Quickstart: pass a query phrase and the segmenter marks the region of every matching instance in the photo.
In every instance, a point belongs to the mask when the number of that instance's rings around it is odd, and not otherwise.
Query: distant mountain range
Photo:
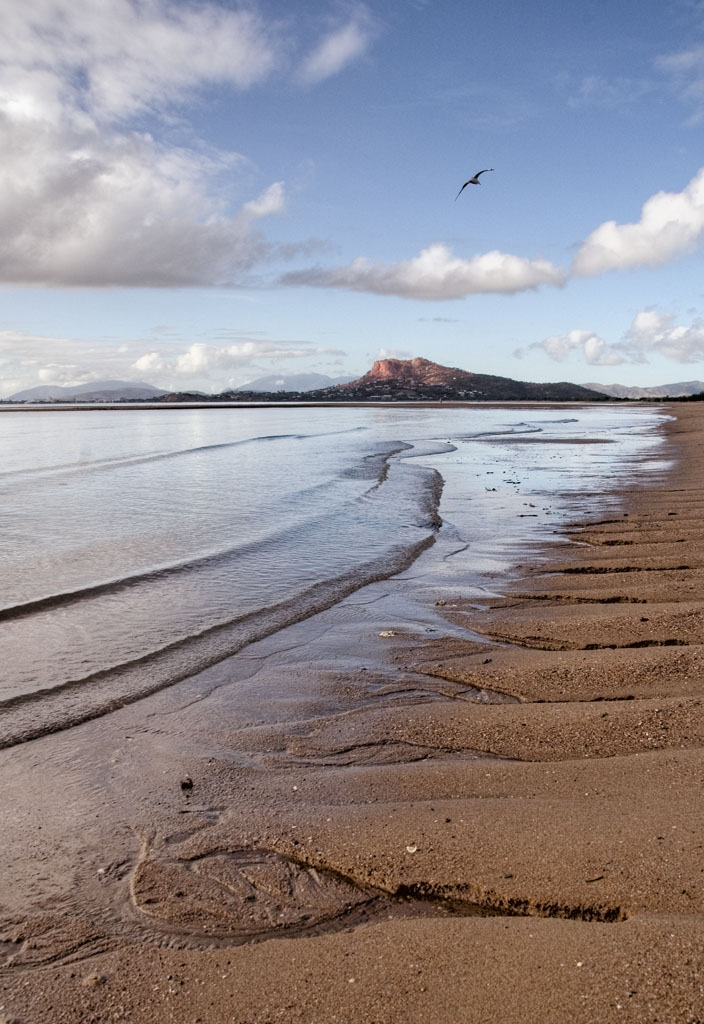
[[[106,380],[71,386],[43,385],[17,392],[9,397],[8,401],[25,402],[60,401],[65,402],[86,402],[117,401],[158,398],[169,393],[144,382],[130,382],[111,380]]]
[[[605,385],[594,383],[586,383],[585,387],[616,398],[632,399],[649,398],[684,397],[696,394],[704,393],[704,381],[690,381],[649,387],[624,386],[619,384]]]
[[[302,393],[347,383],[353,379],[350,375],[335,377],[317,373],[300,373],[287,375],[273,375],[258,378],[233,390],[240,392],[265,392],[269,393],[282,392],[297,392]]]
[[[124,401],[157,399],[170,393],[145,382],[130,382],[114,380],[104,380],[74,386],[42,385],[14,393],[6,401],[35,403],[46,401],[77,402]],[[316,373],[298,374],[261,377],[236,389],[236,392],[270,393],[291,392],[303,393],[348,382],[353,378],[349,375],[336,377]],[[203,392],[193,391],[188,393],[201,398],[208,397]]]
[[[656,399],[686,397],[704,392],[704,381],[692,381],[646,388],[613,384],[531,383],[493,375],[477,374],[454,367],[447,367],[423,358],[409,360],[385,359],[376,361],[369,372],[355,380],[347,376],[335,378],[323,374],[307,373],[261,377],[236,389],[212,396],[196,391],[171,393],[144,382],[104,380],[73,386],[44,385],[17,392],[5,401],[34,403],[41,402],[105,402],[150,400],[165,401],[242,401],[252,394],[262,401],[297,400],[304,394],[307,400],[327,402],[352,401],[602,401],[609,398],[637,400],[643,398]]]

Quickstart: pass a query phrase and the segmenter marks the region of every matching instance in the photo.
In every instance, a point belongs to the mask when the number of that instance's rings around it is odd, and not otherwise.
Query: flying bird
[[[478,172],[472,177],[467,181],[464,184],[458,193],[455,199],[456,200],[467,185],[471,184],[475,185],[479,185],[481,184],[479,180],[480,175],[489,171],[493,171],[493,168],[488,168]]]

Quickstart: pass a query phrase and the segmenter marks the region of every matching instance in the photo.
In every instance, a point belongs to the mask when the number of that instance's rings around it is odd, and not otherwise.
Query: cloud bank
[[[698,317],[688,326],[677,324],[675,315],[654,310],[645,310],[638,313],[619,342],[610,344],[594,332],[586,330],[573,330],[565,335],[555,335],[517,350],[514,354],[517,358],[522,358],[532,350],[541,350],[556,362],[564,362],[575,355],[591,366],[606,366],[649,363],[651,356],[659,356],[683,364],[704,361],[704,319]]]
[[[259,263],[280,257],[275,245],[267,241],[258,224],[263,219],[284,210],[283,182],[272,183],[262,194],[228,215],[223,184],[236,173],[244,161],[237,154],[162,147],[146,134],[86,130],[76,131],[66,126],[43,125],[40,131],[34,119],[22,124],[0,115],[0,140],[5,156],[0,166],[0,281],[61,286],[96,286],[169,287],[236,283]]]
[[[340,350],[324,348],[306,341],[253,338],[226,331],[217,341],[170,340],[167,344],[158,332],[148,341],[138,339],[90,341],[67,337],[50,337],[0,329],[0,397],[6,397],[20,390],[42,384],[77,385],[105,379],[143,381],[172,390],[195,389],[216,392],[238,385],[265,372],[278,371],[304,360],[319,365],[346,354]]]
[[[466,259],[456,257],[446,245],[436,243],[423,250],[413,259],[392,264],[375,263],[360,257],[346,266],[327,269],[318,267],[284,274],[280,282],[289,285],[335,288],[414,299],[431,300],[461,299],[474,294],[512,294],[545,285],[560,286],[564,284],[566,276],[563,270],[542,259],[531,260],[495,250]]]
[[[176,108],[208,86],[251,89],[276,73],[297,74],[291,66],[301,42],[284,23],[262,17],[253,5],[237,9],[209,0],[200,3],[141,0],[38,0],[37,4],[6,4],[0,38],[0,227],[0,282],[55,286],[181,287],[240,284],[255,266],[288,259],[315,248],[312,243],[282,247],[268,242],[259,222],[286,211],[284,183],[272,182],[258,195],[248,195],[245,181],[254,171],[242,155],[209,148],[198,142],[179,147],[166,140]],[[330,32],[302,62],[302,72],[310,82],[322,81],[362,54],[372,37],[362,6],[351,22]]]
[[[306,343],[274,342],[245,339],[225,345],[202,343],[193,343],[180,353],[164,353],[160,351],[151,351],[140,356],[131,366],[131,370],[139,374],[153,374],[182,375],[188,377],[210,377],[215,370],[221,378],[224,372],[249,367],[256,368],[259,360],[279,362],[285,360],[307,358],[314,356],[340,356],[346,354],[340,350],[320,348]]]

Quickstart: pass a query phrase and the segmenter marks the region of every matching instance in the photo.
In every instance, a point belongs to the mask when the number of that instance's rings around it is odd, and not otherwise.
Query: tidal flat
[[[393,502],[415,544],[429,528],[435,541],[393,575],[378,574],[310,615],[293,619],[149,695],[126,695],[90,720],[70,722],[33,739],[23,733],[0,753],[3,886],[0,939],[0,1014],[20,1024],[125,1020],[168,1022],[485,1022],[699,1021],[704,1017],[703,739],[704,413],[696,404],[661,408],[656,440],[617,460],[614,444],[591,428],[539,444],[532,434],[451,444],[464,458],[436,446],[420,457],[444,477],[440,529],[417,503],[415,482],[401,469]],[[541,486],[540,470],[555,453],[575,466],[558,495]],[[463,483],[475,471],[484,473],[470,494]],[[381,482],[377,466],[363,487]],[[76,640],[90,649],[91,630]]]

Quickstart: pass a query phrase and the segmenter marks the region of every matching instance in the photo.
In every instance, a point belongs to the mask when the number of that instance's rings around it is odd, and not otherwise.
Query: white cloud
[[[640,266],[654,267],[694,250],[704,233],[704,169],[703,167],[681,192],[673,193],[661,191],[649,198],[643,206],[640,219],[637,223],[621,224],[609,220],[593,231],[581,246],[574,260],[573,273],[580,276],[593,276],[613,269],[627,269]]]
[[[653,356],[659,356],[680,363],[692,363],[704,360],[704,320],[697,317],[690,326],[677,325],[675,315],[654,310],[645,310],[637,314],[619,342],[610,344],[593,332],[586,330],[573,330],[565,335],[555,335],[529,345],[527,351],[542,349],[553,361],[564,362],[575,355],[591,366],[648,363]],[[518,349],[514,354],[518,358],[523,358],[527,350]]]
[[[283,46],[281,28],[265,21],[252,9],[233,10],[216,3],[175,3],[164,0],[35,0],[30,4],[4,4],[3,31],[0,41],[0,92],[21,107],[32,103],[32,112],[54,113],[66,106],[87,110],[104,119],[124,118],[146,108],[161,108],[170,101],[180,101],[196,89],[212,84],[223,83],[244,89],[264,79],[275,67]]]
[[[647,310],[637,314],[624,338],[623,346],[632,361],[648,361],[647,357],[652,354],[658,354],[680,363],[692,363],[704,360],[704,320],[696,317],[690,326],[677,325],[675,315],[668,313],[661,313],[654,310]]]
[[[253,220],[283,212],[285,208],[284,182],[275,182],[266,189],[259,197],[244,204],[243,211],[244,216]]]
[[[653,83],[646,80],[618,77],[611,79],[598,75],[588,75],[583,78],[575,94],[569,98],[568,105],[573,108],[577,108],[585,106],[594,106],[612,109],[624,109],[631,106],[653,91],[655,87]]]
[[[258,360],[267,360],[298,359],[315,355],[341,354],[336,350],[319,348],[309,345],[247,340],[225,345],[215,345],[204,343],[194,343],[183,352],[170,360],[156,353],[149,353],[150,358],[158,355],[162,360],[164,368],[186,376],[200,375],[216,370],[230,370],[254,364]]]
[[[285,211],[284,182],[274,182],[253,198],[243,179],[254,173],[244,156],[195,144],[178,148],[158,135],[173,108],[207,86],[220,85],[246,90],[287,65],[297,41],[285,37],[284,24],[262,17],[252,5],[237,9],[209,0],[197,3],[162,0],[35,0],[31,3],[4,4],[0,46],[0,236],[0,282],[56,286],[198,286],[242,284],[256,265],[291,259],[312,244],[279,246],[270,243],[256,222]],[[128,120],[138,114],[151,116],[151,133],[131,127]]]
[[[392,264],[374,263],[361,257],[344,267],[327,269],[318,267],[286,274],[280,279],[285,284],[344,289],[413,299],[436,300],[460,299],[473,294],[503,293],[511,294],[545,285],[562,286],[566,276],[563,270],[542,259],[531,260],[494,250],[467,260],[454,256],[447,246],[436,242],[413,259]]]
[[[606,342],[593,332],[585,330],[573,330],[565,335],[554,335],[528,346],[528,351],[542,349],[553,361],[564,362],[575,354],[581,355],[588,364],[601,366],[606,365],[617,365],[626,361],[623,355],[609,348]],[[519,349],[513,354],[518,358],[523,358],[525,354],[525,349]]]
[[[380,347],[374,359],[375,360],[396,359],[407,359],[411,357],[412,353],[408,351],[396,348]]]
[[[419,317],[417,322],[426,323],[433,323],[452,324],[461,323],[462,321],[458,319],[439,316],[434,317]]]
[[[374,24],[366,8],[360,7],[355,14],[354,18],[344,25],[332,31],[323,38],[303,62],[300,72],[301,81],[311,84],[317,83],[337,74],[347,66],[366,52],[374,36]]]
[[[696,46],[687,50],[657,58],[655,63],[658,69],[671,77],[674,85],[684,100],[691,102],[696,110],[692,119],[693,123],[698,123],[704,114],[701,103],[704,99],[704,46]]]
[[[79,368],[75,365],[67,364],[57,364],[53,363],[39,368],[37,376],[40,383],[63,384],[75,384],[78,376],[82,381],[86,379],[86,374],[81,372]]]
[[[167,368],[167,364],[160,352],[152,351],[138,358],[131,366],[140,373],[154,373],[163,371]]]
[[[237,365],[237,356],[230,353],[229,349],[223,348],[217,348],[201,343],[190,345],[187,351],[178,357],[173,365],[176,372],[188,375],[200,374],[215,367],[219,368],[228,365]]]
[[[283,184],[277,182],[232,215],[227,212],[226,184],[245,162],[236,154],[161,147],[147,134],[88,130],[80,131],[12,121],[0,113],[0,141],[5,157],[0,165],[0,280],[7,282],[73,286],[186,286],[236,283],[257,263],[282,256],[254,224],[259,218],[282,211],[284,204]]]

